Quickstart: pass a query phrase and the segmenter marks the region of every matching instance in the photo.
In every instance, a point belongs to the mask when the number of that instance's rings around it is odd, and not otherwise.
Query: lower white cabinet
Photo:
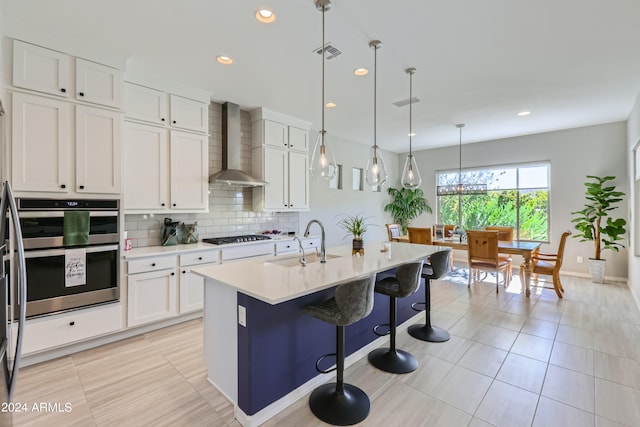
[[[128,280],[128,319],[127,323],[129,327],[136,326],[173,317],[177,314],[177,281],[176,268],[129,275]]]
[[[180,256],[179,313],[182,314],[203,309],[204,301],[204,278],[191,272],[192,267],[200,267],[209,264],[214,264],[219,262],[220,250],[206,250],[208,251],[192,252]]]
[[[50,349],[92,338],[116,332],[122,329],[122,307],[120,303],[113,303],[69,312],[57,315],[47,316],[26,320],[22,349],[22,354],[28,354]],[[12,324],[12,333],[13,348],[15,348],[15,339],[17,331],[17,324]]]

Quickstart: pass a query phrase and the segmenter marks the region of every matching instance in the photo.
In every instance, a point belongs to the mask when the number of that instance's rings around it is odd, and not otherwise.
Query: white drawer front
[[[220,250],[214,250],[195,252],[180,255],[180,266],[186,266],[197,265],[211,263],[218,263],[220,255]]]
[[[173,268],[177,267],[177,256],[165,256],[163,257],[153,257],[141,259],[131,260],[128,263],[128,274],[134,274],[144,272],[156,271],[166,269]]]
[[[28,320],[25,326],[24,337],[22,349],[23,354],[36,352],[111,333],[119,331],[122,327],[122,308],[120,304],[111,304],[103,306],[35,319]]]
[[[290,253],[299,251],[299,244],[297,241],[293,240],[284,240],[286,241],[282,241],[276,242],[276,247],[275,249],[276,255],[286,253]]]
[[[311,237],[309,238],[304,238],[302,239],[303,245],[305,249],[314,247],[315,248],[319,248],[321,245],[321,238],[319,237]]]
[[[224,248],[221,250],[222,254],[221,259],[225,261],[250,257],[255,256],[268,255],[272,255],[274,252],[274,247],[273,243],[267,243],[265,244],[249,244],[244,246],[240,246],[229,248]]]

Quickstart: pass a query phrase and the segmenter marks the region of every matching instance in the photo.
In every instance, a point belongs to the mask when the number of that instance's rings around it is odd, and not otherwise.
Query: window
[[[436,177],[437,185],[466,184],[487,183],[487,195],[445,195],[437,197],[437,216],[440,223],[461,225],[463,229],[482,229],[489,225],[514,227],[514,238],[522,240],[548,241],[549,207],[549,174],[550,164],[534,164],[490,167],[484,169],[462,170],[462,180],[458,180],[458,171],[446,171],[438,172]]]

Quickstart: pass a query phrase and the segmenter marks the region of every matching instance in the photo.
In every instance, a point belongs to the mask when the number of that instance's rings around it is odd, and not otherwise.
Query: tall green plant
[[[397,189],[389,187],[387,191],[393,200],[384,207],[384,211],[391,214],[394,222],[400,225],[404,234],[406,234],[408,225],[411,220],[426,212],[431,213],[432,209],[430,206],[421,189],[407,189],[405,188]]]
[[[609,212],[619,207],[613,205],[623,200],[624,193],[615,190],[615,186],[607,185],[608,181],[614,180],[615,176],[598,177],[594,176],[586,176],[590,181],[584,182],[587,189],[585,195],[588,202],[583,210],[572,212],[576,217],[572,220],[574,227],[580,232],[572,237],[582,239],[579,241],[593,241],[595,248],[595,260],[601,260],[601,250],[609,249],[617,252],[624,245],[617,243],[625,233],[626,222],[623,218],[613,219],[609,216]]]

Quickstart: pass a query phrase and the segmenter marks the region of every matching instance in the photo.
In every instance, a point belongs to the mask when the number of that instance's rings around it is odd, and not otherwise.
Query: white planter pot
[[[591,274],[592,282],[597,283],[605,283],[604,279],[605,277],[605,272],[606,260],[602,259],[598,260],[590,258],[588,263],[590,274]]]

